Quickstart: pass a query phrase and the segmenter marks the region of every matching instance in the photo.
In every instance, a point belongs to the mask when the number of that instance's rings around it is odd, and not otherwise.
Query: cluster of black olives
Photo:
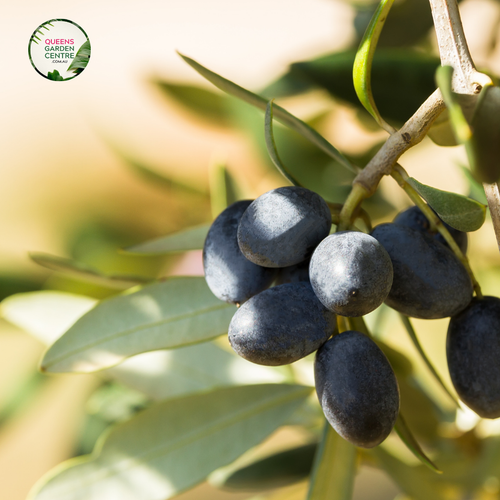
[[[487,344],[492,341],[493,323],[500,318],[500,299],[472,300],[473,287],[467,271],[439,235],[432,234],[427,219],[416,206],[400,214],[393,223],[378,225],[370,235],[355,231],[342,231],[329,235],[332,222],[329,206],[318,194],[301,187],[283,187],[268,192],[256,199],[236,202],[221,213],[211,227],[205,242],[203,256],[206,281],[216,297],[239,306],[229,326],[229,340],[234,350],[244,358],[255,363],[274,366],[292,363],[316,351],[315,379],[318,398],[327,419],[339,434],[357,446],[372,447],[382,442],[394,426],[399,410],[399,391],[396,378],[388,360],[373,340],[359,332],[351,330],[337,333],[337,316],[358,317],[371,312],[384,302],[407,316],[429,319],[452,316],[448,338],[448,356],[452,380],[464,402],[483,416],[500,415],[500,370],[496,375],[496,384],[488,379],[494,375],[495,365],[483,362]],[[467,235],[449,228],[458,245],[466,251]],[[500,352],[500,339],[491,348],[490,360]]]

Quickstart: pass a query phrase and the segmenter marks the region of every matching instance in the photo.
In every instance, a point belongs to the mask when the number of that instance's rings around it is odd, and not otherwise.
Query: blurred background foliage
[[[4,154],[0,190],[1,221],[0,258],[0,299],[34,290],[66,291],[100,300],[136,284],[171,275],[202,275],[200,250],[151,257],[127,253],[120,249],[210,221],[233,198],[252,198],[284,183],[268,157],[265,146],[263,113],[209,86],[175,56],[175,47],[231,80],[277,102],[313,126],[356,163],[363,167],[386,138],[357,100],[350,77],[355,50],[377,2],[322,0],[293,2],[168,1],[130,2],[117,14],[115,2],[70,8],[58,0],[51,3],[58,13],[79,22],[90,35],[93,51],[89,67],[76,80],[61,84],[42,80],[19,54],[18,80],[1,82],[3,112],[1,142]],[[0,318],[0,499],[21,500],[41,475],[66,458],[90,452],[103,431],[149,405],[155,398],[141,387],[95,375],[45,376],[36,370],[44,345],[18,328]],[[365,453],[355,486],[355,498],[461,498],[466,489],[475,491],[475,498],[498,498],[500,490],[500,424],[480,421],[467,411],[456,412],[417,355],[396,315],[384,306],[367,319],[398,371],[404,411],[416,435],[448,474],[438,478],[417,463],[392,435],[384,447]],[[373,91],[381,114],[394,125],[402,124],[434,89],[434,72],[439,63],[428,2],[421,0],[401,0],[394,5],[385,27],[373,65]],[[303,480],[310,467],[316,434],[290,426],[283,428],[246,459],[246,463],[185,494],[181,498],[251,499],[256,476],[264,490]],[[354,176],[294,132],[276,125],[274,135],[283,161],[302,183],[332,202],[342,203]],[[466,161],[462,148],[439,148],[429,140],[403,157],[402,164],[419,181],[481,199],[481,190],[461,167]],[[495,0],[463,0],[461,7],[471,51],[478,65],[493,75],[500,74],[500,4]],[[500,295],[500,262],[490,220],[470,238],[470,259],[486,294]],[[28,17],[19,6],[3,7],[9,27],[0,37],[24,47],[32,30],[49,15],[46,6],[34,5]],[[414,321],[421,343],[449,387],[444,348],[447,320]],[[390,179],[384,179],[377,194],[363,204],[375,223],[389,220],[410,203]],[[265,498],[301,498],[304,487],[301,483]],[[296,423],[315,424],[320,415],[307,408]],[[295,369],[310,381],[310,359]],[[398,479],[397,484],[373,465],[392,472]],[[109,25],[122,31],[111,37]],[[251,464],[260,456],[268,460]]]

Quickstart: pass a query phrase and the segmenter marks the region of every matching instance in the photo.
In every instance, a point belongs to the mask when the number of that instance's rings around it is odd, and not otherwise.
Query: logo
[[[55,81],[64,81],[73,79],[85,70],[90,59],[91,49],[89,38],[83,29],[72,21],[64,19],[52,19],[40,25],[33,33],[29,41],[28,51],[30,60],[35,70],[45,78]]]

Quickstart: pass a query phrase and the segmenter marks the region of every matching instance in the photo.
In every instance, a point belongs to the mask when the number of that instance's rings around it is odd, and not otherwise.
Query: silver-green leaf
[[[120,274],[108,274],[84,263],[70,259],[43,253],[35,252],[30,252],[29,257],[37,264],[53,271],[59,272],[73,276],[87,282],[94,283],[103,286],[119,289],[126,289],[153,281],[152,279],[143,276]]]
[[[162,349],[181,347],[209,340],[227,332],[228,325],[236,308],[215,298],[202,277],[175,277],[165,281],[144,287],[134,292],[112,297],[103,301],[82,317],[59,339],[46,352],[41,365],[42,370],[49,372],[92,372],[116,365],[128,357],[144,352]]]
[[[125,252],[129,253],[145,255],[163,255],[171,253],[202,249],[207,234],[211,224],[204,224],[186,229],[179,232],[158,238],[130,247],[124,249]]]
[[[440,190],[421,183],[415,179],[410,177],[408,182],[427,202],[434,210],[442,220],[454,228],[466,232],[474,231],[480,228],[484,222],[486,214],[486,206],[465,196],[455,193]]]
[[[283,383],[288,379],[282,368],[264,366],[251,363],[209,341],[198,344],[171,350],[162,350],[144,353],[129,358],[117,366],[106,370],[105,376],[111,378],[156,400],[162,400],[216,389],[229,386],[262,383]],[[4,300],[0,306],[0,313],[2,317],[48,345],[52,344],[82,316],[96,305],[96,300],[85,296],[47,290],[13,295]]]
[[[142,412],[127,422],[115,427],[91,457],[70,460],[57,469],[28,496],[29,500],[149,500],[168,499],[204,480],[212,471],[233,461],[250,448],[258,444],[281,425],[304,401],[311,392],[310,388],[294,385],[258,385],[226,389],[158,404]]]
[[[301,120],[296,117],[280,106],[275,105],[274,112],[276,119],[293,130],[297,132],[310,141],[338,162],[350,170],[356,172],[360,170],[352,164],[352,163],[318,132]],[[187,63],[202,76],[220,89],[260,109],[265,110],[267,105],[268,100],[258,95],[253,93],[208,69],[192,59],[179,53],[183,60]]]

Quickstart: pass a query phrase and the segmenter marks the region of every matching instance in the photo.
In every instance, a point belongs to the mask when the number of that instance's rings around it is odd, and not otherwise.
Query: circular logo
[[[84,30],[74,22],[64,19],[52,19],[40,25],[33,33],[29,41],[28,51],[30,60],[36,71],[45,78],[55,81],[66,81],[74,78],[84,71],[89,61],[91,52],[90,40]]]

